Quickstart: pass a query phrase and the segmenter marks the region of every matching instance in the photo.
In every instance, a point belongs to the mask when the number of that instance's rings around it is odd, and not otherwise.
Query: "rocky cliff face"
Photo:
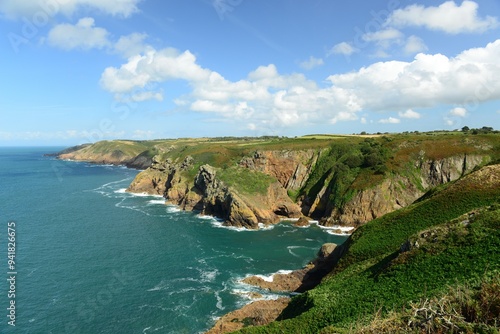
[[[278,223],[281,217],[297,218],[301,215],[299,206],[292,202],[288,196],[284,187],[278,182],[271,184],[264,195],[255,194],[249,195],[243,195],[234,189],[226,185],[217,175],[217,168],[207,165],[201,165],[193,180],[189,180],[189,171],[194,168],[192,157],[187,157],[181,164],[175,163],[170,160],[163,162],[153,159],[152,166],[138,175],[129,187],[127,191],[163,195],[169,202],[179,206],[185,210],[197,210],[203,214],[212,215],[224,219],[226,225],[255,229],[259,228],[259,223],[266,224]]]
[[[316,163],[321,152],[321,150],[288,151],[256,151],[253,156],[244,158],[240,161],[239,166],[245,168],[262,172],[275,177],[286,190],[298,190],[304,185],[307,179]]]
[[[439,160],[427,160],[422,153],[419,159],[414,162],[413,170],[409,176],[399,175],[389,175],[379,184],[373,187],[357,191],[351,200],[340,208],[333,208],[323,216],[321,223],[327,226],[337,225],[358,226],[383,215],[411,204],[432,187],[456,180],[471,171],[482,162],[484,156],[476,155],[467,155],[455,156]]]
[[[139,174],[129,187],[127,191],[163,195],[169,202],[179,206],[185,210],[195,210],[224,219],[226,225],[256,229],[261,224],[274,224],[284,217],[295,218],[303,215],[321,219],[320,223],[326,226],[338,225],[357,226],[412,203],[421,196],[431,187],[455,180],[467,173],[482,162],[484,156],[476,155],[467,155],[455,156],[439,160],[427,160],[423,152],[414,163],[407,175],[389,173],[376,185],[366,189],[352,190],[352,196],[343,206],[337,207],[328,202],[332,191],[330,182],[326,182],[311,203],[299,199],[298,203],[293,203],[286,191],[298,191],[303,187],[317,163],[321,150],[309,150],[300,151],[257,151],[252,155],[241,159],[237,166],[276,177],[277,181],[269,186],[266,194],[256,195],[243,194],[225,184],[218,176],[218,169],[209,165],[203,165],[193,172],[195,160],[189,156],[180,162],[175,162],[170,159],[160,161],[154,158],[150,167]]]

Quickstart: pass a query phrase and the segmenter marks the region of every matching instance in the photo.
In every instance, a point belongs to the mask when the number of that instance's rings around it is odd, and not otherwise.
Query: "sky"
[[[296,136],[321,133],[336,134],[447,130],[488,126],[500,129],[500,2],[496,0],[415,1],[409,0],[89,0],[0,0],[0,146],[53,145],[71,145],[114,139],[148,139],[229,136]]]

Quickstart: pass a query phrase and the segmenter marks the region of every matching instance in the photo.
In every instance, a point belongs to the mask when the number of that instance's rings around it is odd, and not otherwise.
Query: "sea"
[[[249,275],[261,275],[268,280],[273,273],[301,268],[314,258],[321,245],[327,242],[342,243],[346,238],[314,224],[307,228],[294,227],[292,222],[284,221],[271,227],[255,231],[224,227],[221,221],[195,212],[186,212],[165,203],[162,197],[126,193],[125,189],[140,171],[123,167],[61,160],[43,155],[60,151],[65,147],[0,147],[0,275],[0,333],[202,333],[210,328],[219,317],[252,301],[249,292],[260,292],[263,299],[273,299],[281,296],[241,283]]]

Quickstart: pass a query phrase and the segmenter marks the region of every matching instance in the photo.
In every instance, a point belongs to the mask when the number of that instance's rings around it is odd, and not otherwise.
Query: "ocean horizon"
[[[327,242],[342,243],[347,237],[334,235],[314,224],[307,228],[296,227],[287,221],[256,231],[224,227],[219,219],[194,212],[185,212],[174,206],[166,205],[163,197],[128,193],[124,191],[139,171],[125,167],[59,160],[43,155],[57,152],[64,147],[0,147],[0,179],[2,199],[1,220],[2,272],[8,278],[8,223],[15,223],[15,298],[8,297],[10,286],[5,278],[1,283],[2,333],[200,333],[209,329],[217,318],[252,301],[249,292],[259,292],[265,300],[280,296],[240,282],[246,277],[257,274],[268,280],[273,273],[301,268],[314,258],[321,245]],[[15,299],[15,327],[8,324],[8,306]]]

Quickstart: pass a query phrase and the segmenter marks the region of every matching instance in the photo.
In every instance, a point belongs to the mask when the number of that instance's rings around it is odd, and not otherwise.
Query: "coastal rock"
[[[296,290],[302,285],[304,277],[309,269],[304,267],[303,269],[295,270],[289,273],[277,273],[273,275],[271,280],[265,279],[259,276],[251,276],[246,278],[242,280],[243,283],[259,287],[263,289],[276,292],[291,292]]]
[[[331,190],[327,182],[320,191],[316,199],[306,213],[310,215],[319,214],[320,224],[328,227],[337,225],[357,227],[379,217],[396,210],[407,206],[425,194],[428,189],[435,186],[456,180],[471,171],[483,161],[483,155],[469,155],[455,156],[438,160],[426,160],[421,152],[421,157],[415,163],[415,169],[411,176],[397,175],[388,175],[378,184],[369,188],[359,190],[341,207],[332,207],[324,200],[329,198]]]
[[[276,300],[262,300],[253,302],[235,311],[229,313],[220,318],[212,328],[205,334],[218,334],[229,333],[250,326],[258,326],[267,324],[277,319],[278,317],[288,304],[290,300],[289,298],[280,298]]]
[[[316,163],[322,150],[310,150],[303,150],[257,151],[250,157],[245,157],[240,161],[239,166],[264,173],[275,177],[286,190],[299,190],[305,183],[309,175]]]
[[[294,226],[301,227],[306,227],[310,225],[309,219],[303,216],[302,215],[294,224]]]
[[[309,289],[317,285],[326,274],[328,274],[337,263],[345,251],[348,243],[347,241],[343,245],[339,246],[333,243],[327,243],[323,244],[318,253],[316,258],[303,268],[286,273],[277,273],[272,275],[271,279],[260,276],[250,276],[242,280],[243,283],[259,287],[270,291],[279,292],[301,292]]]
[[[317,255],[319,261],[325,260],[335,249],[337,246],[337,244],[333,243],[327,243],[323,244],[319,251]]]
[[[149,167],[138,175],[130,185],[127,191],[165,196],[169,203],[177,205],[186,210],[198,210],[205,214],[216,216],[224,220],[226,225],[257,229],[260,223],[265,225],[277,223],[282,218],[296,218],[307,216],[319,220],[321,225],[357,227],[383,215],[411,204],[434,186],[455,180],[483,162],[485,157],[479,154],[471,154],[457,155],[441,159],[428,159],[423,151],[410,161],[406,174],[388,173],[380,177],[376,184],[360,189],[354,188],[350,189],[349,199],[340,205],[334,205],[332,199],[336,196],[334,175],[328,171],[315,186],[318,190],[314,199],[301,195],[295,204],[289,196],[296,197],[313,172],[324,149],[286,150],[257,150],[249,156],[241,158],[236,168],[244,168],[271,176],[278,180],[268,187],[266,194],[254,194],[240,193],[233,187],[227,186],[217,175],[218,168],[207,164],[200,166],[196,173],[193,169],[197,161],[191,156],[173,158],[166,155],[176,147],[156,149],[162,154],[151,158],[148,150],[134,156],[124,149],[131,143],[124,141],[98,143],[99,150],[92,145],[83,147],[77,150],[70,150],[60,156],[62,158],[119,164],[137,168]],[[102,145],[110,150],[98,154]],[[297,223],[307,225],[304,220]]]

